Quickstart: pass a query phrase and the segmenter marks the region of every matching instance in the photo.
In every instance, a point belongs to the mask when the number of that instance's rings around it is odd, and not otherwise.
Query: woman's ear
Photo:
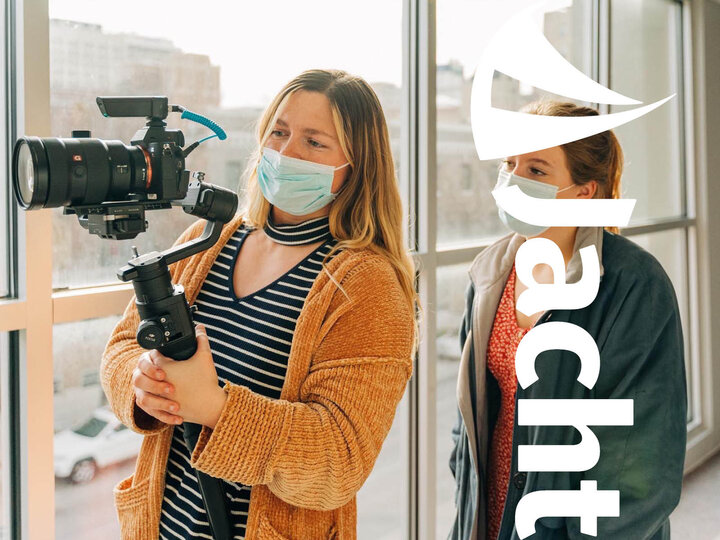
[[[577,196],[580,198],[586,198],[590,199],[595,197],[598,189],[598,182],[595,180],[591,180],[583,184],[582,184]]]

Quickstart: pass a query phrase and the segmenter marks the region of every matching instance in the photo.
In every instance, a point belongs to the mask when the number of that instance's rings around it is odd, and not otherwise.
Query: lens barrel
[[[26,209],[89,205],[126,199],[130,193],[146,193],[150,185],[150,157],[140,146],[128,146],[120,141],[106,141],[94,138],[53,138],[23,137],[17,141],[14,148],[12,170],[14,191],[17,202]]]

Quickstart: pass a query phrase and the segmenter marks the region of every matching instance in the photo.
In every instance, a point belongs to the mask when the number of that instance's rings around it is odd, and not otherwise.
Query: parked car
[[[74,483],[88,482],[94,478],[99,468],[135,457],[139,451],[144,436],[129,429],[120,422],[107,405],[95,410],[90,419],[77,428],[59,431],[54,437],[54,462],[55,476],[59,478],[67,478]]]

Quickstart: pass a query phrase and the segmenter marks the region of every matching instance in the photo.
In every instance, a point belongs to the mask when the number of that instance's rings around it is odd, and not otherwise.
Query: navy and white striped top
[[[210,270],[197,296],[194,320],[206,328],[221,387],[227,382],[248,387],[255,392],[274,399],[279,398],[285,377],[287,363],[297,319],[313,282],[322,268],[321,264],[324,257],[337,242],[330,234],[328,216],[295,224],[274,225],[270,219],[263,232],[276,242],[291,245],[307,244],[325,240],[318,248],[281,277],[255,292],[241,298],[236,297],[233,280],[236,257],[246,236],[254,229],[241,225],[224,246]],[[190,454],[184,442],[182,425],[177,425],[174,430],[166,471],[166,484],[161,511],[160,538],[169,540],[193,538],[212,539],[211,529],[203,505],[195,472],[190,465]],[[250,486],[224,481],[225,493],[228,499],[235,539],[244,539],[250,498]]]

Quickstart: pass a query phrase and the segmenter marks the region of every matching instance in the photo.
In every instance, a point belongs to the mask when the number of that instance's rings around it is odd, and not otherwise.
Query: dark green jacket
[[[658,540],[671,538],[668,517],[680,499],[686,443],[687,398],[683,338],[677,299],[670,280],[655,257],[630,240],[597,227],[578,227],[573,256],[568,264],[567,283],[578,282],[582,274],[579,248],[595,245],[600,262],[601,278],[596,300],[581,310],[547,310],[536,324],[550,320],[568,322],[584,328],[593,338],[600,352],[600,376],[591,390],[576,381],[580,365],[577,355],[561,349],[542,352],[535,361],[539,380],[525,389],[517,385],[511,472],[499,540],[519,540],[514,526],[517,503],[525,494],[540,490],[579,490],[581,480],[597,480],[597,490],[620,490],[620,517],[598,517],[598,536],[581,534],[579,518],[541,518],[535,524],[534,540],[594,538],[632,540]],[[500,396],[498,383],[486,366],[487,345],[496,311],[517,251],[525,238],[512,232],[482,251],[472,264],[460,339],[462,350],[458,386],[458,421],[451,434],[456,444],[449,464],[457,483],[456,500],[457,515],[449,539],[486,539],[486,469],[489,440],[498,415]],[[517,455],[518,445],[571,445],[580,442],[580,434],[574,427],[517,426],[517,399],[551,399],[633,399],[634,419],[633,426],[589,426],[600,442],[600,459],[592,469],[582,472],[518,472]]]

